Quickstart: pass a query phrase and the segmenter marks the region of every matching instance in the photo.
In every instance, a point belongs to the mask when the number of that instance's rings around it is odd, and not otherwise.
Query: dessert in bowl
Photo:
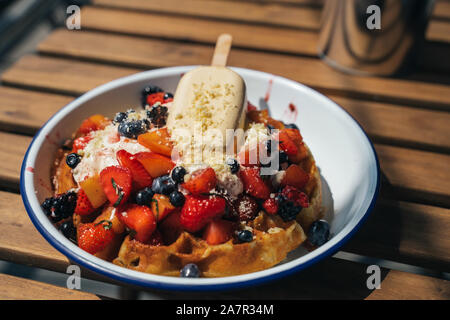
[[[34,139],[27,153],[22,167],[21,190],[27,210],[40,232],[57,248],[73,260],[98,272],[132,283],[169,288],[220,288],[255,283],[292,272],[334,252],[351,235],[373,205],[378,185],[378,164],[370,142],[354,120],[335,104],[315,91],[289,80],[252,70],[233,69],[245,79],[248,101],[257,102],[271,86],[269,101],[271,117],[264,111],[246,107],[245,141],[243,147],[231,157],[224,158],[222,165],[194,165],[181,156],[173,158],[172,153],[179,143],[171,140],[171,131],[157,115],[170,114],[171,102],[169,92],[174,92],[181,76],[193,67],[178,67],[150,71],[117,80],[95,89],[66,106],[47,122]],[[282,159],[273,173],[266,178],[261,173],[264,163],[247,165],[246,160],[254,149],[249,142],[253,136],[261,137],[256,146],[267,146],[267,141],[272,141],[273,155]],[[299,106],[295,125],[288,125],[276,119],[293,116],[294,112],[285,113],[291,103]],[[77,230],[78,245],[63,235],[71,236],[67,221],[72,221]],[[59,205],[73,210],[72,214],[57,216]],[[166,146],[171,144],[160,143],[164,137],[173,142],[169,152],[154,145]],[[331,237],[328,242],[326,223],[320,220],[324,214],[331,226]],[[133,164],[137,161],[144,169],[141,174],[133,173]],[[142,107],[141,91],[149,85],[145,102]],[[179,277],[183,275],[200,274],[198,279]],[[150,217],[145,222],[132,216]],[[341,145],[347,146],[347,152],[339,152]],[[91,162],[93,154],[103,160]],[[95,233],[101,241],[90,241]],[[96,153],[106,145],[101,157]],[[310,242],[307,250],[300,244]],[[309,252],[314,244],[322,245]]]

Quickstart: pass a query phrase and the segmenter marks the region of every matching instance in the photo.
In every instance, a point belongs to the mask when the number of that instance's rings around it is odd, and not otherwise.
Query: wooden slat
[[[450,19],[450,1],[446,0],[440,0],[436,1],[433,12],[433,17],[443,19]]]
[[[446,43],[450,42],[450,22],[446,21],[435,20],[435,21],[430,22],[429,26],[426,33],[426,38],[431,41],[448,42]]]
[[[19,89],[4,87],[0,87],[0,126],[1,130],[30,134],[34,134],[56,111],[71,101],[74,98],[66,96],[29,91],[24,91]]]
[[[325,93],[338,93],[342,95],[350,95],[411,104],[426,107],[433,107],[449,109],[450,103],[450,86],[416,81],[383,78],[350,76],[336,71],[317,59],[297,57],[237,49],[232,49],[229,59],[229,65],[250,68],[284,76],[313,87]],[[142,67],[157,67],[181,65],[203,64],[208,63],[212,54],[212,48],[199,45],[181,43],[114,35],[101,34],[82,31],[73,32],[61,30],[54,33],[39,46],[39,50],[45,53],[65,55],[72,57],[83,58],[125,64]],[[14,67],[3,76],[3,80],[26,81],[28,79],[9,79]],[[72,41],[67,41],[69,36]]]
[[[233,45],[237,47],[250,47],[250,48],[316,55],[317,33],[271,26],[250,25],[221,21],[214,21],[188,17],[168,16],[160,14],[144,13],[86,6],[82,8],[83,28],[134,34],[143,36],[166,37],[181,40],[186,40],[210,43],[214,43],[220,33],[229,33],[233,35]]]
[[[68,289],[36,281],[3,274],[0,274],[0,296],[0,300],[101,300],[98,296],[80,291]]]
[[[368,256],[396,261],[401,256],[401,262],[413,265],[419,265],[423,267],[444,272],[450,271],[450,239],[447,234],[450,227],[450,209],[404,202],[382,200],[377,203],[375,210],[370,215],[368,220],[349,243],[341,250],[356,253],[364,252]]]
[[[19,135],[0,132],[0,152],[2,161],[0,163],[0,186],[17,190],[19,189],[18,183],[20,174],[20,168],[22,161],[31,139],[30,137]]]
[[[113,8],[128,9],[151,12],[177,14],[195,16],[213,19],[221,19],[235,21],[284,26],[319,30],[321,12],[320,8],[286,6],[276,3],[236,2],[211,0],[207,1],[201,0],[184,0],[181,4],[179,0],[167,0],[163,1],[153,0],[130,0],[126,1],[116,0],[95,0],[92,4]]]
[[[382,268],[382,281],[380,290],[373,292],[366,287],[367,272],[366,274],[366,265],[330,258],[302,272],[267,285],[228,293],[212,294],[217,298],[222,297],[273,298],[335,298],[359,299],[368,297],[373,298],[408,299],[447,299],[449,294],[447,281],[395,271],[391,271]],[[69,263],[66,258],[52,248],[33,227],[21,204],[21,200],[19,195],[0,191],[0,199],[5,205],[0,207],[0,259],[29,265],[61,272],[65,272],[66,268]],[[97,276],[90,274],[86,275],[83,270],[83,277],[94,278]],[[177,293],[171,293],[172,299]],[[196,296],[190,295],[191,300]]]

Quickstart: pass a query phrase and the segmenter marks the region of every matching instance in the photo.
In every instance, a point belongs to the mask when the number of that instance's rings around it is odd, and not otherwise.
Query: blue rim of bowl
[[[301,84],[331,102],[347,114],[358,126],[364,135],[372,150],[374,156],[376,167],[376,183],[375,190],[367,210],[354,227],[338,242],[319,255],[289,269],[283,270],[277,273],[266,275],[256,278],[237,282],[214,284],[192,285],[165,283],[152,280],[146,280],[105,268],[94,262],[77,255],[67,248],[49,233],[46,229],[40,222],[29,202],[24,182],[27,162],[29,152],[40,133],[51,120],[61,112],[70,104],[92,91],[107,85],[107,83],[89,91],[63,107],[47,120],[34,136],[26,152],[21,166],[20,175],[20,192],[26,210],[33,224],[44,238],[55,248],[71,260],[83,267],[119,282],[134,285],[140,287],[145,287],[163,290],[192,291],[208,291],[227,290],[243,288],[274,281],[300,271],[336,253],[360,228],[367,219],[374,207],[379,194],[380,186],[380,168],[378,156],[372,142],[358,121],[348,112],[338,104],[319,92],[305,85]],[[235,68],[266,74],[268,74],[263,72],[244,68]],[[172,67],[170,68],[162,68],[153,70],[167,70],[179,67]],[[286,78],[282,78],[298,84],[298,82]],[[115,79],[117,80],[124,79],[131,76]]]

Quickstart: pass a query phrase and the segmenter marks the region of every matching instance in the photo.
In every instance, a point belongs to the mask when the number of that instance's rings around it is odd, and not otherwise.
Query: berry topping
[[[210,167],[203,169],[198,169],[192,173],[190,179],[186,182],[182,184],[182,187],[189,191],[190,193],[194,194],[198,194],[207,193],[216,186],[217,180],[215,170]]]
[[[173,94],[168,92],[167,91],[164,95],[164,99],[166,100],[171,99],[173,99]]]
[[[303,170],[300,166],[293,164],[286,169],[285,174],[282,180],[281,181],[281,185],[283,186],[290,185],[288,186],[293,186],[299,189],[303,189],[306,185],[308,182],[310,178],[308,173]]]
[[[293,202],[297,206],[305,207],[305,208],[309,206],[309,202],[308,197],[305,193],[294,187],[290,186],[287,186],[282,189],[281,194],[284,198],[289,200]]]
[[[259,210],[258,205],[255,199],[247,195],[241,195],[234,201],[233,206],[235,211],[238,215],[240,221],[248,221],[253,220],[256,216]]]
[[[137,192],[136,195],[135,199],[137,204],[140,205],[142,205],[151,206],[151,202],[154,194],[153,190],[149,187],[147,187]]]
[[[131,171],[133,182],[135,188],[133,189],[138,190],[144,188],[151,185],[153,180],[149,173],[146,170],[143,165],[139,162],[135,156],[128,152],[124,150],[120,150],[116,153],[116,157],[120,165],[127,168]]]
[[[327,221],[323,220],[317,220],[312,223],[309,230],[307,235],[308,237],[308,242],[315,246],[320,246],[324,244],[324,243],[328,241],[330,234],[330,227]]]
[[[185,168],[181,166],[176,166],[172,171],[171,176],[174,181],[178,183],[183,183],[184,181],[184,177],[186,174],[187,173]]]
[[[181,192],[177,191],[173,191],[170,195],[169,197],[170,201],[171,204],[176,207],[180,207],[184,205],[185,199],[185,197]]]
[[[118,133],[122,136],[129,138],[133,138],[135,139],[141,134],[142,134],[147,131],[149,127],[147,122],[143,120],[132,120],[130,121],[125,121],[119,124],[118,129]]]
[[[169,175],[163,175],[165,176],[158,177],[153,180],[152,188],[153,192],[158,194],[169,195],[174,191],[176,190],[177,186],[176,184]]]
[[[109,166],[102,170],[100,174],[100,180],[107,198],[114,207],[117,207],[122,204],[126,203],[131,192],[132,186],[132,176],[131,171],[127,168],[120,166]]]
[[[237,174],[235,173],[239,172],[240,167],[239,163],[236,159],[232,158],[228,158],[226,161],[226,163],[230,168],[230,170],[232,174]]]
[[[192,278],[196,278],[200,277],[200,271],[197,265],[193,264],[194,263],[190,263],[186,265],[181,269],[180,274],[181,277]]]
[[[278,213],[279,215],[285,222],[295,220],[297,215],[298,214],[299,214],[302,209],[302,207],[300,206],[296,206],[293,201],[285,200],[279,202],[279,206]]]
[[[214,219],[207,225],[204,231],[203,235],[203,239],[205,239],[209,245],[214,245],[221,244],[226,242],[232,238],[233,232],[233,223],[229,221],[220,219]]]
[[[156,228],[156,220],[154,215],[150,208],[146,206],[141,206],[134,204],[127,204],[119,213],[119,218],[128,228],[132,230],[132,234],[136,240],[144,243],[148,241]]]
[[[45,199],[41,206],[48,217],[54,222],[58,222],[63,219],[70,217],[74,213],[77,201],[77,196],[75,192],[70,192],[56,196]]]
[[[64,236],[70,240],[74,241],[75,243],[77,233],[72,221],[70,220],[65,222],[64,222],[60,225],[59,229]]]
[[[78,246],[82,249],[92,254],[94,254],[106,248],[113,240],[115,235],[112,229],[112,222],[105,220],[103,220],[98,223],[89,223],[80,225],[77,232],[78,236]]]
[[[162,92],[164,91],[160,88],[156,86],[151,85],[146,87],[142,90],[142,92],[141,101],[143,106],[147,105],[147,97],[152,94],[160,92]]]
[[[226,208],[226,202],[223,198],[215,196],[201,196],[187,195],[185,203],[181,211],[180,222],[184,229],[190,232],[195,232],[200,230],[209,222],[214,218],[221,216],[224,212]]]
[[[114,120],[112,121],[115,123],[121,123],[127,119],[128,118],[128,114],[124,112],[118,112],[115,116]]]
[[[299,130],[298,126],[296,124],[292,123],[290,124],[285,124],[285,128],[290,129],[294,129]]]
[[[168,108],[164,106],[159,105],[155,105],[151,109],[147,111],[147,116],[154,127],[159,128],[165,126],[166,124],[167,119],[168,115]]]
[[[265,181],[261,178],[260,174],[260,170],[257,168],[248,168],[240,171],[240,177],[244,185],[244,190],[250,195],[256,198],[261,199],[265,199],[269,198],[270,194],[270,188],[267,186]]]
[[[253,241],[253,233],[249,230],[241,230],[237,232],[238,239],[239,241],[244,242],[249,242]]]
[[[158,103],[161,104],[162,104],[165,102],[164,97],[164,92],[156,92],[158,93],[154,93],[147,96],[146,101],[146,105],[152,106]]]
[[[93,212],[95,211],[95,209],[91,203],[89,199],[83,189],[80,189],[77,194],[77,199],[76,206],[74,212],[74,213],[82,216],[84,215],[88,215]]]
[[[270,198],[266,200],[265,200],[262,206],[263,206],[264,210],[269,214],[274,215],[278,212],[278,204],[277,200],[274,199],[276,198]]]
[[[90,140],[92,140],[92,137],[89,135],[85,136],[83,136],[78,138],[74,140],[72,148],[72,152],[75,153],[79,151],[84,149]]]
[[[81,156],[76,153],[71,153],[66,156],[66,163],[69,167],[73,169],[78,165],[81,160]]]

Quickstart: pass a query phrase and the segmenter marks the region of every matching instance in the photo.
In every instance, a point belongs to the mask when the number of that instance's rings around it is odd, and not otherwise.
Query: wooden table
[[[446,279],[450,270],[450,58],[450,1],[438,1],[427,34],[427,41],[420,67],[415,73],[401,79],[351,76],[334,71],[315,56],[322,2],[315,0],[267,0],[238,2],[229,0],[94,0],[92,5],[83,7],[81,15],[82,31],[58,29],[39,45],[36,53],[23,57],[1,75],[0,98],[0,204],[0,259],[7,261],[65,273],[69,260],[46,242],[34,228],[26,213],[19,195],[19,170],[25,151],[37,129],[55,112],[76,97],[97,86],[114,79],[152,68],[181,65],[208,64],[213,51],[213,45],[219,33],[228,32],[234,36],[234,46],[229,61],[229,65],[256,69],[280,75],[310,86],[327,95],[351,113],[371,136],[380,159],[383,175],[381,197],[369,219],[339,254],[297,274],[273,283],[247,289],[207,294],[210,298],[271,298],[280,299],[339,298],[364,299],[450,299],[450,283]],[[94,295],[15,277],[0,274],[0,298],[99,298]],[[373,263],[382,265],[382,281],[380,290],[367,290],[367,265]],[[426,271],[426,275],[396,270],[406,264],[419,267]],[[152,291],[162,297],[184,298],[183,294]],[[206,294],[195,294],[188,297],[204,298]],[[362,262],[351,261],[363,256]],[[97,275],[89,274],[90,278],[98,279]]]

